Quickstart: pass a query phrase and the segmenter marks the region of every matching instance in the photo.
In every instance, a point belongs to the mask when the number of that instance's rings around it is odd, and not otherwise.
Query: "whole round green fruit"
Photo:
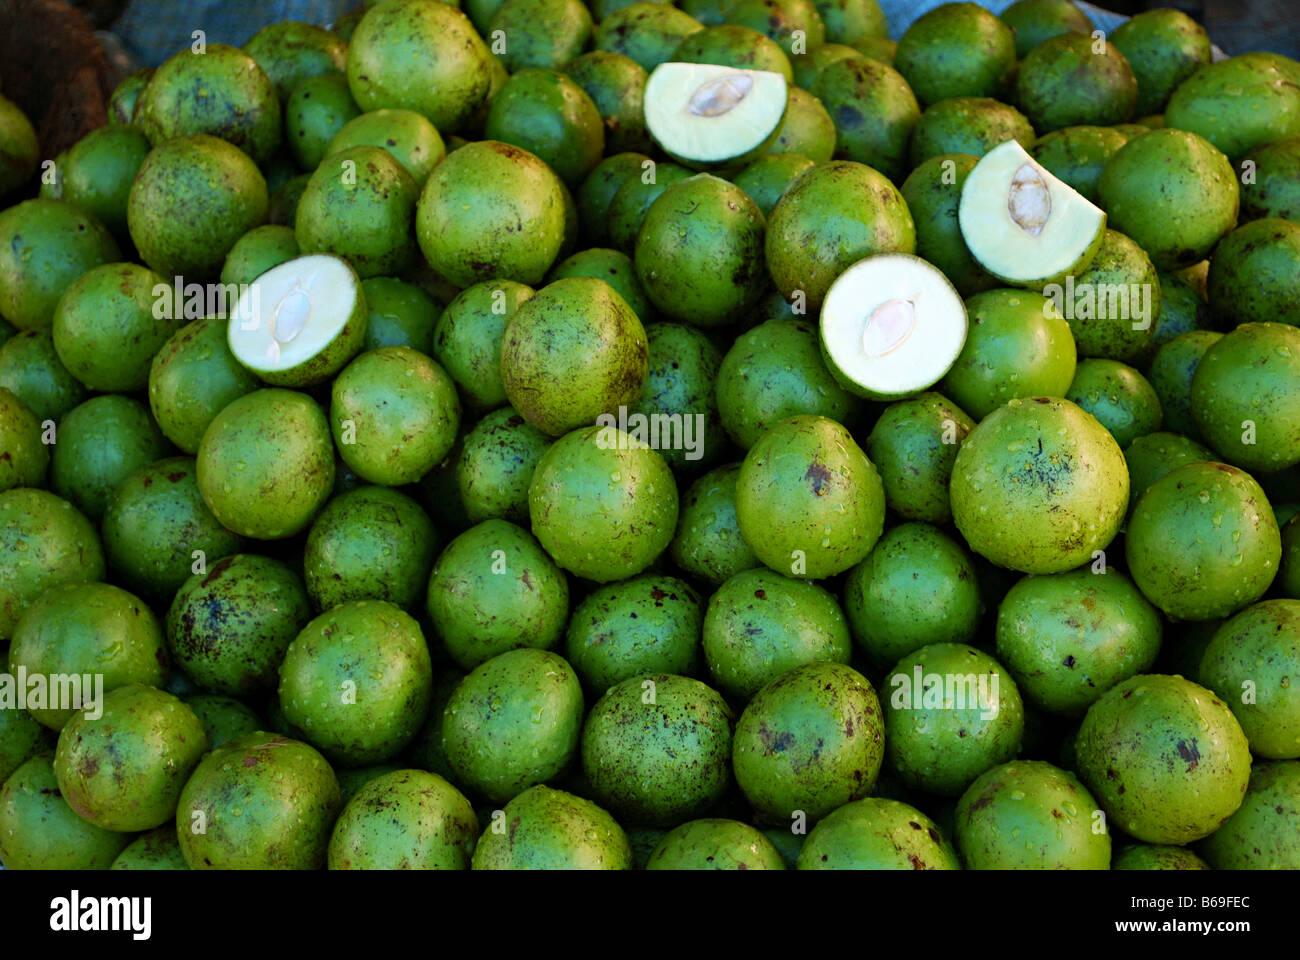
[[[1211,346],[1224,336],[1220,332],[1208,330],[1194,330],[1178,336],[1158,348],[1147,370],[1147,377],[1158,397],[1162,410],[1164,428],[1198,440],[1202,438],[1191,407],[1191,387],[1200,362]]]
[[[1270,869],[1300,869],[1300,800],[1300,761],[1260,763],[1251,770],[1248,788],[1240,807],[1222,826],[1200,844],[1198,849],[1211,868],[1219,870]]]
[[[273,267],[299,256],[301,252],[293,228],[286,226],[268,224],[254,228],[242,236],[230,250],[223,265],[220,278],[222,284],[251,285],[260,275]]]
[[[1204,28],[1184,12],[1176,9],[1153,9],[1140,12],[1114,30],[1108,38],[1129,61],[1138,82],[1138,95],[1134,111],[1138,117],[1161,112],[1179,85],[1199,68],[1212,61],[1212,45]]]
[[[877,60],[864,57],[853,57],[832,62],[820,71],[809,92],[820,101],[836,125],[835,156],[839,160],[863,163],[896,181],[901,181],[908,169],[908,146],[918,125],[922,110],[913,91],[899,71]]]
[[[198,719],[207,739],[209,749],[214,749],[237,737],[260,730],[266,724],[261,717],[241,701],[234,698],[210,694],[196,694],[185,697],[185,701]]]
[[[0,348],[0,387],[7,389],[34,415],[39,423],[49,420],[56,423],[86,398],[87,390],[67,369],[59,358],[49,329],[21,331],[9,337]]]
[[[156,352],[151,362],[148,387],[150,408],[162,433],[185,454],[197,454],[204,433],[217,414],[236,399],[259,388],[258,378],[235,359],[227,343],[227,321],[215,318],[196,321],[182,328]]]
[[[1117,47],[1103,43],[1100,50],[1093,36],[1067,33],[1046,40],[1029,53],[1019,65],[1016,77],[1016,100],[1037,130],[1045,133],[1077,125],[1106,126],[1125,122],[1132,117],[1138,94],[1138,81],[1127,59]]]
[[[1044,41],[1065,33],[1090,34],[1093,28],[1091,18],[1070,0],[1017,0],[999,14],[999,18],[1012,29],[1015,39],[1016,57],[1022,59],[1032,50]]]
[[[137,126],[111,125],[92,131],[72,146],[62,164],[62,198],[97,218],[117,237],[125,237],[127,228],[127,205],[131,185],[150,148],[150,141]]]
[[[1093,203],[1097,203],[1098,182],[1107,160],[1132,138],[1117,127],[1083,124],[1068,127],[1045,134],[1029,148],[1034,159],[1051,173]]]
[[[328,869],[335,870],[468,869],[479,832],[477,818],[467,798],[441,776],[421,770],[404,769],[391,772],[368,782],[347,803],[333,829],[328,850]]]
[[[741,464],[728,464],[710,471],[692,484],[682,500],[678,527],[670,548],[673,561],[686,572],[716,586],[737,573],[760,565],[760,560],[741,535],[735,509],[735,492]]]
[[[988,97],[956,97],[939,101],[929,107],[921,114],[910,139],[910,159],[912,168],[933,157],[954,154],[981,157],[994,147],[1010,139],[1016,139],[1027,151],[1033,148],[1035,141],[1034,130],[1028,119],[1012,106]]]
[[[919,100],[926,104],[952,97],[971,96],[996,96],[1012,74],[1016,59],[1015,41],[1012,29],[987,10],[973,3],[946,3],[915,19],[899,40],[893,63],[915,91]]]
[[[809,834],[798,855],[797,867],[802,870],[961,869],[950,842],[941,835],[935,823],[913,806],[891,799],[872,797],[847,803],[819,822]]]
[[[66,870],[107,869],[132,839],[130,834],[99,828],[77,815],[60,795],[51,756],[43,753],[26,761],[0,786],[0,859],[9,870]]]
[[[102,518],[111,494],[121,483],[138,470],[162,458],[167,451],[167,443],[143,404],[124,395],[105,395],[91,398],[68,413],[59,424],[59,442],[53,445],[51,461],[51,488],[60,496],[71,502],[93,520]]]
[[[1210,303],[1223,329],[1258,322],[1275,322],[1300,327],[1300,227],[1300,223],[1278,218],[1266,218],[1251,221],[1230,232],[1215,249],[1206,282]]]
[[[0,387],[0,451],[0,491],[18,487],[42,487],[52,458],[43,441],[41,424],[27,407],[8,389]],[[50,483],[61,496],[73,500],[65,480],[57,473]],[[55,445],[56,456],[62,449]]]
[[[780,854],[770,840],[754,827],[734,820],[720,819],[697,819],[681,824],[663,836],[650,852],[644,868],[650,870],[784,870],[785,866]]]
[[[170,824],[139,835],[119,854],[110,866],[110,870],[189,870],[181,852],[175,828]]]
[[[303,79],[294,86],[285,104],[284,113],[289,148],[300,169],[313,173],[333,151],[331,147],[336,137],[349,122],[362,115],[352,95],[346,76],[339,73],[331,73]]]
[[[1116,853],[1111,864],[1111,870],[1209,870],[1210,866],[1193,852],[1183,847],[1167,845],[1131,844]]]
[[[954,461],[961,444],[976,422],[961,409],[939,393],[928,392],[888,405],[881,413],[866,440],[865,451],[882,476],[887,506],[903,519],[938,524],[950,523],[952,517],[948,490]]]
[[[480,837],[472,858],[472,870],[540,869],[561,870],[626,870],[632,867],[632,850],[627,834],[609,814],[592,802],[565,792],[538,785],[524,792],[505,805],[502,811],[504,830],[486,829]]]
[[[1066,398],[1097,419],[1111,434],[1122,448],[1126,448],[1136,439],[1159,430],[1162,424],[1162,413],[1158,397],[1153,387],[1136,369],[1116,360],[1097,358],[1080,361]]]
[[[490,409],[504,405],[507,400],[499,369],[501,340],[509,320],[523,303],[534,296],[535,292],[531,287],[508,280],[495,280],[476,284],[460,292],[442,312],[434,328],[432,354],[455,381],[466,406],[481,409]]]
[[[282,102],[300,81],[308,77],[340,72],[346,68],[347,42],[336,33],[316,25],[290,20],[266,25],[257,31],[242,49],[254,59],[274,85]]]
[[[484,129],[486,139],[507,143],[531,152],[546,163],[570,189],[577,189],[585,177],[601,160],[605,145],[604,125],[597,106],[577,82],[558,70],[530,67],[516,72],[492,99]],[[514,0],[518,2],[535,2],[531,0]]]
[[[1167,126],[1192,132],[1206,138],[1218,149],[1235,161],[1254,148],[1300,135],[1300,93],[1296,81],[1300,74],[1293,62],[1265,54],[1245,54],[1201,66],[1175,89],[1165,109]]]

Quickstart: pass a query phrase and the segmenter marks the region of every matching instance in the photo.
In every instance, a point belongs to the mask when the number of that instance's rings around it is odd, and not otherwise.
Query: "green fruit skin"
[[[1153,131],[1131,139],[1108,160],[1098,181],[1098,200],[1108,215],[1109,226],[1134,240],[1160,270],[1176,270],[1194,265],[1208,256],[1220,239],[1238,223],[1239,189],[1235,172],[1227,156],[1198,134],[1173,128]]]
[[[132,123],[139,96],[154,72],[154,68],[142,68],[127,74],[118,84],[111,94],[107,106],[109,125],[128,125]]]
[[[1040,761],[1014,761],[988,770],[975,781],[959,799],[955,813],[955,843],[967,869],[1050,869],[1107,870],[1111,861],[1111,839],[1108,832],[1094,830],[1096,801],[1073,774]]]
[[[650,574],[598,588],[577,605],[566,629],[566,657],[589,690],[605,691],[619,683],[642,674],[665,673],[689,677],[699,674],[702,659],[700,646],[704,604],[695,589],[679,578]]]
[[[1063,573],[1023,578],[1006,594],[997,612],[997,658],[1008,668],[1026,699],[1048,713],[1080,717],[1094,701],[1116,684],[1148,670],[1159,653],[1164,625],[1157,611],[1125,574],[1110,569],[1102,575],[1085,568]]]
[[[577,753],[585,704],[579,679],[564,658],[547,651],[524,647],[502,653],[476,667],[455,689],[444,708],[442,728],[442,750],[458,781],[493,804],[504,804],[534,785],[552,780],[568,766]]]
[[[103,264],[82,275],[61,297],[53,318],[52,335],[56,351],[69,372],[92,391],[133,392],[146,388],[151,362],[155,354],[185,322],[180,310],[161,311],[158,294],[170,286],[157,273],[135,264]]]
[[[957,796],[976,778],[995,765],[1009,761],[1019,752],[1024,732],[1025,718],[1021,696],[1008,670],[990,656],[965,644],[940,643],[922,647],[898,661],[884,682],[892,689],[884,705],[885,751],[892,768],[906,786],[946,796]],[[943,685],[936,691],[931,686],[936,679]],[[988,677],[982,690],[978,684],[983,675]],[[922,675],[918,690],[916,674]]]
[[[260,730],[265,724],[262,718],[241,701],[233,698],[209,694],[194,694],[186,697],[185,701],[198,719],[207,738],[209,749],[214,749],[237,737]],[[176,839],[173,831],[171,837]]]
[[[499,370],[501,340],[509,320],[522,304],[535,295],[533,288],[507,279],[476,284],[460,292],[440,315],[434,329],[432,354],[455,381],[466,406],[477,409],[490,409],[504,405],[507,399]]]
[[[735,443],[743,449],[751,449],[774,424],[798,415],[821,416],[839,423],[853,423],[864,406],[858,398],[839,384],[824,360],[815,323],[802,319],[768,321],[737,337],[723,359],[716,380],[716,395],[721,424]]]
[[[472,859],[472,870],[626,870],[632,868],[632,847],[624,830],[606,811],[589,801],[565,792],[539,785],[521,794],[504,807],[505,830],[486,829],[480,837]]]
[[[287,97],[299,81],[309,77],[340,72],[346,68],[347,42],[337,34],[315,25],[294,21],[268,24],[260,29],[243,47],[244,52],[254,59],[274,85],[281,102]]]
[[[1209,865],[1191,851],[1179,846],[1139,844],[1132,844],[1115,852],[1111,865],[1111,870],[1210,870]]]
[[[1190,281],[1176,274],[1158,271],[1161,291],[1160,298],[1160,312],[1155,318],[1155,331],[1151,341],[1141,358],[1142,364],[1149,365],[1159,347],[1184,333],[1200,330],[1209,330],[1212,326],[1212,318],[1205,298]]]
[[[592,15],[584,4],[575,0],[509,0],[499,6],[481,33],[490,37],[498,30],[512,39],[501,57],[504,67],[512,73],[532,67],[559,69],[576,57],[589,45],[593,30]]]
[[[456,483],[469,520],[474,523],[490,519],[503,519],[518,524],[526,522],[528,517],[528,491],[535,468],[552,439],[530,424],[511,407],[504,407],[488,414],[465,435],[461,456],[456,466]]]
[[[51,756],[46,754],[26,760],[0,787],[0,858],[8,870],[105,870],[131,841],[131,835],[96,827],[76,814],[60,795]]]
[[[894,59],[895,65],[915,91],[918,99],[926,104],[958,96],[996,96],[1006,83],[1015,65],[1016,53],[1014,36],[1011,29],[991,13],[972,3],[951,3],[932,10],[915,20],[900,38]]]
[[[884,753],[884,728],[880,706],[871,684],[860,674],[843,664],[815,663],[797,667],[766,686],[748,703],[735,728],[733,764],[736,781],[760,819],[773,824],[789,824],[795,811],[802,811],[809,821],[816,821],[840,807],[870,794],[879,773]]]
[[[145,264],[165,278],[184,276],[187,281],[216,279],[229,251],[243,234],[266,221],[268,196],[264,177],[250,158],[226,141],[200,134],[167,140],[150,151],[132,185],[128,201],[129,234]]]
[[[267,219],[270,224],[293,228],[296,220],[296,209],[301,196],[310,180],[311,174],[305,173],[288,180],[269,197]]]
[[[645,869],[650,870],[784,870],[785,865],[778,850],[764,834],[753,827],[735,820],[717,819],[700,819],[681,824],[663,836],[649,854]]]
[[[1223,463],[1187,463],[1151,485],[1136,505],[1127,531],[1126,552],[1131,575],[1146,597],[1172,619],[1207,620],[1227,616],[1259,599],[1275,577],[1281,556],[1280,536],[1274,515],[1261,487],[1249,474]]]
[[[403,765],[396,763],[381,763],[354,768],[335,769],[339,780],[340,791],[344,807],[349,803],[363,787],[387,774],[397,772],[403,769]]]
[[[632,4],[610,13],[601,20],[596,30],[594,46],[597,50],[615,52],[629,57],[649,72],[661,63],[671,60],[673,52],[684,39],[704,28],[702,24],[686,13],[671,6],[643,2]]]
[[[1251,221],[1228,234],[1215,250],[1207,280],[1207,288],[1211,305],[1224,330],[1247,323],[1272,321],[1300,327],[1300,245],[1300,223],[1278,218],[1266,218]]]
[[[1099,54],[1092,35],[1064,34],[1045,41],[1028,54],[1019,66],[1016,81],[1016,98],[1020,108],[1038,130],[1044,133],[1076,125],[1108,126],[1125,122],[1132,117],[1138,94],[1138,82],[1128,61],[1116,47],[1107,43]]]
[[[410,110],[386,109],[373,111],[353,117],[334,135],[324,154],[328,157],[355,146],[366,145],[385,148],[410,174],[418,187],[423,187],[431,171],[446,156],[446,146],[437,129],[423,115]]]
[[[9,651],[9,673],[24,667],[28,675],[87,674],[101,675],[105,693],[129,684],[161,685],[166,673],[166,657],[162,629],[149,608],[136,597],[119,588],[107,584],[66,582],[49,588],[29,607],[14,631]],[[48,728],[59,731],[80,712],[74,709],[57,709],[51,704],[41,708],[28,706],[33,717]],[[91,705],[92,690],[82,689],[83,704]],[[51,688],[47,695],[53,700],[55,691]]]
[[[1207,330],[1196,330],[1180,335],[1158,349],[1147,372],[1148,379],[1156,393],[1162,409],[1165,428],[1195,439],[1201,439],[1201,432],[1194,417],[1191,405],[1191,386],[1201,360],[1210,347],[1224,336],[1220,333]]]
[[[20,331],[9,338],[0,348],[0,387],[7,389],[43,424],[46,420],[57,422],[86,398],[87,390],[67,369],[59,358],[49,329]]]
[[[178,806],[178,836],[183,856],[191,869],[320,869],[325,866],[331,829],[342,805],[337,778],[325,759],[307,744],[270,733],[258,732],[234,739],[205,755],[183,789]],[[207,831],[198,833],[188,828],[195,812],[203,812]]]
[[[258,388],[258,378],[236,361],[228,346],[226,320],[204,319],[191,323],[180,330],[158,350],[151,363],[148,387],[150,409],[162,433],[184,453],[194,455],[198,450],[205,431],[215,417],[230,403]]]
[[[468,869],[479,832],[478,820],[468,800],[457,789],[439,775],[423,771],[406,769],[390,772],[366,784],[348,802],[333,829],[328,850],[328,869],[336,870]]]
[[[405,753],[406,765],[434,773],[452,782],[456,776],[447,759],[443,745],[442,732],[445,707],[455,689],[467,674],[454,665],[440,663],[434,681],[428,713],[424,724]],[[381,765],[377,767],[358,768],[347,772],[353,775],[379,769]],[[350,798],[347,785],[343,784],[345,800]]]
[[[847,619],[831,593],[816,584],[785,577],[761,567],[739,573],[721,585],[709,600],[703,623],[703,654],[717,689],[738,702],[746,702],[763,687],[801,664],[822,661],[848,664],[853,649]]]
[[[130,843],[114,860],[110,866],[111,870],[189,870],[181,852],[175,828],[167,825],[142,834]]]
[[[765,565],[778,572],[818,580],[846,570],[862,560],[878,540],[883,529],[885,498],[880,475],[843,426],[822,416],[796,416],[780,422],[767,431],[747,453],[736,484],[736,511],[741,533]]]
[[[1229,709],[1211,692],[1178,676],[1138,675],[1112,688],[1088,710],[1076,739],[1077,771],[1114,824],[1140,841],[1162,844],[1185,844],[1214,832],[1241,806],[1252,766],[1246,738]]]
[[[787,105],[786,112],[775,139],[768,146],[766,152],[770,154],[794,153],[805,156],[817,163],[830,161],[837,145],[837,131],[833,120],[823,103],[811,93],[798,87],[788,87],[787,92]]]
[[[916,238],[916,254],[939,268],[965,298],[1000,285],[1000,282],[985,272],[971,256],[958,226],[957,211],[962,185],[978,161],[976,157],[965,154],[941,154],[918,164],[899,188],[914,219]]]
[[[1219,870],[1264,869],[1300,869],[1300,831],[1296,828],[1300,821],[1300,762],[1258,763],[1251,772],[1249,787],[1241,806],[1226,823],[1199,845],[1198,849],[1211,868]]]
[[[1001,566],[1027,573],[1047,574],[1065,571],[1094,559],[1093,551],[1105,549],[1119,530],[1129,503],[1129,477],[1120,446],[1096,419],[1066,399],[1038,398],[1012,401],[987,416],[964,441],[954,464],[950,492],[955,524],[972,549]]]
[[[562,181],[534,153],[488,139],[457,149],[433,170],[417,203],[416,228],[420,248],[429,266],[455,284],[464,288],[485,280],[506,279],[530,285],[538,285],[560,253],[565,227],[565,201]]]
[[[1300,663],[1300,600],[1276,599],[1259,603],[1234,616],[1216,631],[1202,657],[1198,680],[1223,698],[1242,726],[1254,757],[1272,760],[1292,760],[1300,758],[1300,693],[1290,681]],[[1253,697],[1246,698],[1243,690],[1255,690]]]
[[[157,67],[139,96],[132,120],[156,147],[168,141],[193,135],[206,135],[222,139],[247,154],[256,163],[267,163],[278,148],[282,132],[280,99],[271,80],[253,58],[238,48],[211,42],[201,52],[185,48]]]
[[[21,186],[30,179],[37,169],[40,151],[36,132],[30,121],[20,108],[8,98],[0,97],[0,127],[4,134],[4,147],[0,149],[0,196],[7,194]],[[58,167],[62,167],[62,158],[55,162]]]
[[[106,565],[100,539],[94,526],[71,504],[47,491],[30,488],[16,488],[0,494],[0,585],[0,639],[10,639],[24,611],[49,589],[61,584],[100,580],[106,575]]]
[[[149,139],[134,126],[109,126],[92,131],[70,149],[62,166],[62,198],[97,218],[117,237],[125,237],[127,225],[127,205],[131,184],[150,149]]]
[[[331,429],[342,460],[358,475],[369,482],[395,486],[416,481],[446,456],[454,442],[460,423],[460,404],[453,381],[436,361],[408,347],[384,347],[361,354],[344,369],[334,381],[330,409]]]
[[[51,325],[58,300],[69,286],[86,271],[100,264],[120,260],[120,251],[111,234],[97,219],[67,201],[39,198],[17,204],[0,213],[0,315],[20,330],[41,330]]]
[[[980,157],[1006,140],[1015,139],[1028,151],[1034,146],[1035,136],[1033,128],[1026,117],[1013,107],[990,98],[962,97],[940,101],[928,108],[920,117],[910,139],[910,159],[912,168],[933,157],[949,154],[962,154]]]
[[[733,182],[753,200],[765,217],[769,216],[776,203],[797,176],[815,164],[810,158],[794,153],[768,153],[757,158],[736,175]]]
[[[761,561],[741,535],[735,509],[735,490],[741,464],[733,463],[716,468],[695,481],[682,499],[678,527],[670,547],[672,560],[687,573],[716,586],[738,573],[759,566]]]
[[[1300,221],[1300,136],[1259,147],[1247,154],[1243,159],[1253,161],[1256,169],[1255,182],[1241,187],[1241,217],[1243,221],[1269,217]]]
[[[223,525],[241,535],[265,539],[281,539],[303,530],[331,493],[335,470],[329,425],[318,404],[305,394],[275,388],[258,390],[232,401],[214,418],[204,434],[197,455],[198,484],[205,503]]]
[[[1145,492],[1155,482],[1185,463],[1211,461],[1216,457],[1214,453],[1194,440],[1178,434],[1167,432],[1157,432],[1140,437],[1133,441],[1125,451],[1125,459],[1129,469],[1131,490],[1130,513]]]
[[[939,393],[927,392],[914,398],[889,404],[881,413],[866,440],[865,451],[882,476],[887,506],[903,519],[942,525],[950,522],[952,517],[948,491],[952,468],[961,444],[976,424],[965,412]]]
[[[115,489],[105,508],[102,530],[104,551],[114,572],[130,587],[148,599],[166,603],[193,571],[199,550],[206,564],[238,551],[243,543],[240,535],[226,527],[206,503],[201,491],[201,470],[190,457],[176,457],[157,461],[131,474]]]
[[[998,17],[1011,28],[1015,37],[1016,57],[1021,60],[1033,49],[1044,41],[1065,33],[1091,34],[1093,27],[1090,17],[1069,0],[1021,0],[1008,6]]]
[[[723,357],[707,335],[695,327],[676,323],[654,323],[645,328],[649,351],[647,376],[640,400],[629,407],[629,418],[638,414],[646,417],[648,426],[659,423],[672,432],[666,445],[661,438],[659,452],[670,467],[693,474],[701,468],[713,465],[728,452],[714,389]],[[675,424],[681,420],[680,443]]]
[[[10,390],[0,387],[0,451],[0,492],[17,487],[43,487],[51,456],[42,440],[42,427],[32,413]],[[61,484],[57,469],[52,482],[56,492],[70,500],[65,484]],[[60,449],[56,446],[56,456]]]
[[[790,59],[778,43],[758,31],[736,24],[718,24],[690,34],[678,46],[672,56],[673,62],[722,65],[739,69],[768,71],[782,74],[788,83],[793,83],[794,77]]]
[[[368,313],[362,350],[370,350],[385,346],[408,346],[422,353],[432,355],[434,331],[443,309],[422,287],[395,278],[377,277],[362,281],[361,285]]]
[[[599,247],[610,243],[609,218],[610,208],[616,194],[625,182],[632,179],[640,180],[646,164],[655,165],[644,153],[628,151],[607,156],[588,175],[576,193],[576,203],[578,208],[581,232],[584,243]],[[641,149],[650,149],[648,144]]]
[[[1284,65],[1259,54],[1247,54],[1202,66],[1175,89],[1165,109],[1165,120],[1169,127],[1189,131],[1204,137],[1235,161],[1254,148],[1300,135],[1300,93],[1296,81],[1300,72],[1287,72]]]
[[[150,686],[135,684],[116,688],[105,696],[94,718],[88,710],[72,718],[62,730],[53,764],[61,795],[77,814],[98,827],[126,832],[153,829],[173,819],[180,791],[209,744],[202,726],[190,708],[174,696]]]
[[[0,711],[0,787],[19,766],[38,754],[50,753],[54,750],[57,740],[52,731],[36,720],[29,710],[6,709]]]
[[[424,718],[431,692],[431,663],[428,648],[418,623],[398,607],[383,601],[347,601],[309,622],[288,647],[279,669],[279,702],[288,721],[301,729],[324,755],[342,766],[356,766],[391,759],[413,738]]]
[[[484,131],[486,139],[508,143],[529,151],[547,163],[570,189],[577,189],[585,177],[601,160],[605,147],[604,124],[596,105],[579,84],[565,74],[553,69],[527,68],[516,73],[492,99]]]
[[[1066,394],[1067,398],[1098,419],[1122,447],[1127,447],[1136,439],[1159,430],[1162,424],[1162,415],[1158,397],[1149,382],[1133,368],[1114,360],[1104,359],[1087,359],[1078,364],[1074,380]]]
[[[648,343],[643,325],[625,300],[604,281],[587,277],[572,277],[552,282],[525,303],[511,317],[501,338],[500,377],[511,405],[531,423],[554,437],[591,423],[640,398],[648,370]]]
[[[55,493],[71,502],[92,520],[101,519],[112,492],[133,473],[163,457],[168,449],[167,442],[142,403],[125,396],[107,395],[92,398],[69,412],[59,424],[59,442],[53,445],[51,464],[51,486]]]
[[[361,278],[401,273],[415,262],[416,250],[412,227],[418,189],[412,176],[390,153],[378,147],[358,146],[340,152],[324,160],[312,176],[298,202],[295,219],[295,235],[302,253],[327,252],[345,258]]]
[[[581,762],[595,799],[625,822],[663,828],[699,816],[719,800],[731,784],[731,756],[734,715],[721,694],[697,680],[665,674],[649,674],[626,680],[611,688],[592,708],[582,729]]]
[[[1038,163],[1094,204],[1098,202],[1098,183],[1106,162],[1131,139],[1117,128],[1089,125],[1075,125],[1048,133],[1027,148]]]
[[[322,510],[310,527],[303,553],[304,577],[307,591],[317,609],[326,610],[346,601],[368,599],[388,601],[410,612],[423,599],[436,554],[436,529],[413,498],[389,488],[368,486],[337,495]]]
[[[499,654],[522,646],[550,649],[560,640],[569,611],[568,581],[551,558],[525,530],[503,520],[487,520],[456,537],[438,557],[429,579],[426,600],[431,621],[452,659],[464,669],[472,669]]]
[[[1175,89],[1199,68],[1211,62],[1212,50],[1210,39],[1202,27],[1183,12],[1175,9],[1142,11],[1112,32],[1109,39],[1129,61],[1138,82],[1138,95],[1134,113],[1139,116],[1157,113],[1164,109]]]
[[[726,22],[742,25],[763,33],[772,39],[780,42],[783,50],[792,54],[806,43],[814,47],[826,42],[825,26],[817,6],[810,0],[739,0],[730,4],[725,11]]]
[[[914,807],[891,799],[867,798],[847,803],[814,826],[798,854],[797,868],[801,870],[956,870],[961,868],[952,844],[942,836],[934,822]]]
[[[850,45],[829,42],[813,47],[805,53],[788,58],[793,73],[787,79],[788,86],[796,86],[805,90],[810,90],[823,69],[831,64],[844,59],[860,59],[864,57],[863,53]]]
[[[555,441],[537,465],[529,491],[529,512],[534,536],[561,567],[600,584],[627,578],[643,571],[666,549],[674,534],[678,513],[678,492],[672,473],[659,453],[613,426],[597,426],[576,430]]]
[[[1279,591],[1282,596],[1300,600],[1300,522],[1293,517],[1281,531],[1281,540],[1283,548],[1283,555],[1277,580]]]
[[[650,207],[668,188],[693,176],[693,172],[675,163],[661,162],[642,169],[638,175],[635,170],[626,175],[609,203],[606,214],[608,236],[611,247],[634,256],[642,224]]]
[[[972,559],[960,545],[941,530],[924,523],[907,523],[891,528],[876,544],[871,553],[847,574],[844,586],[844,612],[858,647],[879,667],[886,667],[918,649],[933,643],[969,643],[976,633],[983,605]]]
[[[223,265],[220,279],[222,284],[247,285],[271,268],[299,256],[300,252],[294,232],[290,227],[268,224],[249,231],[232,247]]]
[[[1075,276],[1075,303],[1063,298],[1057,304],[1064,307],[1080,357],[1098,357],[1130,363],[1137,362],[1146,351],[1154,336],[1156,318],[1159,314],[1161,290],[1157,271],[1143,250],[1132,240],[1116,230],[1106,229],[1099,247],[1087,268]],[[1117,295],[1121,290],[1128,293],[1127,311],[1124,300]]]
[[[843,269],[868,255],[892,252],[915,253],[915,226],[902,195],[882,174],[862,164],[846,160],[816,165],[797,178],[777,204],[769,218],[765,244],[766,258],[773,282],[789,302],[793,302],[796,291],[802,291],[809,311],[819,308],[831,284]]]
[[[908,171],[908,147],[922,113],[916,97],[901,73],[890,66],[868,57],[842,59],[829,64],[820,71],[809,92],[820,100],[835,123],[837,134],[835,159],[863,163],[896,181],[901,181]]]

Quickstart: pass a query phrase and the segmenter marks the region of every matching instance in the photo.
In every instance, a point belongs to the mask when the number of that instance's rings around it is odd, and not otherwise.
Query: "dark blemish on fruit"
[[[1180,756],[1188,765],[1187,771],[1189,772],[1197,767],[1200,757],[1196,739],[1194,737],[1189,745],[1187,741],[1181,740],[1178,743],[1178,751]]]
[[[824,464],[814,461],[808,468],[803,478],[811,483],[813,492],[818,496],[825,495],[830,485],[831,477],[830,471]]]

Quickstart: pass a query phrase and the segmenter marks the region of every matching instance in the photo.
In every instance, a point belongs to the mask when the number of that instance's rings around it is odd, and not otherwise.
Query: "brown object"
[[[16,102],[36,127],[42,158],[49,159],[72,146],[83,136],[107,122],[106,105],[117,80],[85,14],[62,0],[0,0],[0,74],[3,78],[3,95]]]

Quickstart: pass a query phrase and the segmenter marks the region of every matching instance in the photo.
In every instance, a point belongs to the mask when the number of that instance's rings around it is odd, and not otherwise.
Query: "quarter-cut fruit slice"
[[[1086,269],[1098,252],[1105,230],[1107,214],[1035,161],[1016,140],[1009,140],[984,155],[964,181],[958,212],[960,231],[974,259],[989,273],[1011,285],[1034,288]]]
[[[788,96],[785,76],[775,72],[740,69],[719,65],[670,62],[657,66],[646,84],[644,97],[646,129],[669,156],[683,164],[700,169],[743,163],[764,151],[777,138],[785,113]]]
[[[962,299],[942,272],[926,261],[908,254],[882,254],[862,259],[845,270],[831,286],[820,312],[820,340],[830,370],[846,389],[874,400],[896,400],[919,393],[941,380],[958,357],[967,337],[967,315]]]
[[[368,312],[359,278],[345,259],[329,254],[310,254],[291,259],[261,274],[242,291],[228,323],[228,344],[236,359],[268,384],[292,387],[312,385],[329,379],[362,349]]]

